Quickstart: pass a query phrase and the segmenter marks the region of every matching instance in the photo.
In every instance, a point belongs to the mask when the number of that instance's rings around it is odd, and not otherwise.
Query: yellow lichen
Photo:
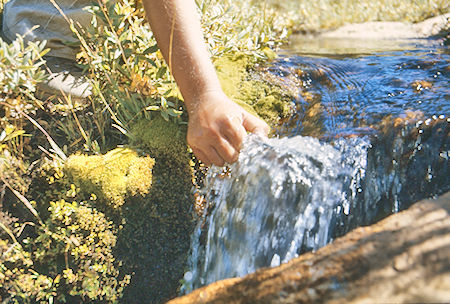
[[[78,155],[74,155],[68,158],[65,167],[66,171],[73,179],[78,184],[87,192],[94,193],[102,196],[109,204],[115,208],[122,206],[127,195],[133,196],[138,194],[144,196],[149,193],[152,183],[152,169],[154,165],[154,160],[148,156],[143,157],[139,157],[135,151],[125,148],[117,148],[104,155],[94,156]]]

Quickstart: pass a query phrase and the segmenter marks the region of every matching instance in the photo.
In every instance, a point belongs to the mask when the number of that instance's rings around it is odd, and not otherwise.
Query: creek
[[[369,225],[395,212],[401,211],[420,199],[435,196],[450,190],[449,174],[449,132],[450,92],[449,88],[450,50],[439,41],[402,41],[368,44],[331,41],[309,43],[300,39],[288,49],[281,52],[279,59],[266,70],[287,86],[298,86],[298,96],[293,102],[294,112],[277,129],[277,137],[266,140],[248,135],[238,161],[227,169],[211,168],[200,193],[208,203],[204,216],[200,218],[192,239],[189,269],[184,276],[183,293],[221,279],[246,275],[262,267],[277,266],[307,251],[316,250],[358,226]]]

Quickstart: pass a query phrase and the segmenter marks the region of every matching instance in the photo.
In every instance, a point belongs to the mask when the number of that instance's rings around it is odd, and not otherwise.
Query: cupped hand
[[[249,113],[232,101],[221,91],[211,91],[198,96],[192,109],[189,109],[189,117],[187,137],[187,141],[197,158],[203,162],[207,166],[213,164],[217,166],[222,166],[226,163],[232,163],[237,160],[243,140],[248,132],[254,133],[266,137],[269,131],[269,127],[264,121]]]

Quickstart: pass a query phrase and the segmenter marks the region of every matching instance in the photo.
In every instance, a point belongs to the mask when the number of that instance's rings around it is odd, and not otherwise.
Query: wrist
[[[211,87],[204,88],[200,90],[196,90],[190,94],[185,95],[183,94],[184,101],[189,114],[192,114],[198,112],[198,109],[205,106],[210,102],[214,102],[218,100],[218,97],[227,97],[220,86],[209,86]]]

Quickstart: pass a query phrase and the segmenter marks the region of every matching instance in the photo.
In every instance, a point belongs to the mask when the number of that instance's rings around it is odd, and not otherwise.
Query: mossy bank
[[[33,179],[28,194],[39,198],[39,202],[31,202],[41,217],[37,226],[25,229],[25,246],[19,250],[5,250],[0,266],[7,271],[0,278],[2,285],[2,298],[15,302],[30,299],[37,301],[47,300],[52,295],[57,302],[90,302],[159,303],[175,296],[186,263],[190,237],[193,228],[192,197],[192,171],[190,165],[190,158],[185,141],[185,132],[176,125],[161,118],[150,121],[141,121],[136,124],[133,137],[128,148],[117,148],[103,155],[90,156],[78,154],[69,157],[64,164],[46,161],[41,164],[39,176]],[[4,213],[27,214],[26,208],[18,202],[3,207]],[[12,245],[9,241],[2,241],[2,249]],[[8,230],[15,230],[13,225]]]

